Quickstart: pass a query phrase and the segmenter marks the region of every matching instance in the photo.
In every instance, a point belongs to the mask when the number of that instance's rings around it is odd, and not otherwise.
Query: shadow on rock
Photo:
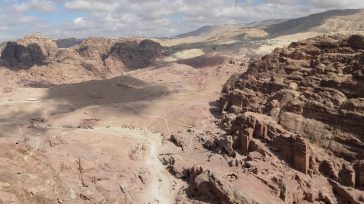
[[[48,53],[45,53],[39,45],[35,43],[32,43],[26,46],[19,44],[16,42],[8,42],[6,46],[2,52],[1,57],[4,66],[10,69],[28,69],[35,65],[48,65],[47,61]]]
[[[149,67],[159,57],[163,55],[165,49],[158,43],[151,40],[144,40],[139,43],[135,42],[123,42],[117,43],[111,48],[109,56],[114,59],[119,60],[129,69],[132,70]]]

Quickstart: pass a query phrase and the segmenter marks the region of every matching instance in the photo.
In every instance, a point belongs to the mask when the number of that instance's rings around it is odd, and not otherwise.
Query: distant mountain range
[[[329,32],[333,32],[364,31],[364,10],[360,9],[351,9],[347,10],[334,10],[316,14],[310,15],[309,16],[290,20],[269,26],[264,30],[274,37],[283,35],[287,35],[299,33],[310,32],[322,32],[324,33]]]
[[[262,38],[263,31],[267,34],[263,37],[270,38],[285,35],[289,35],[298,33],[313,32],[323,33],[332,32],[364,31],[364,9],[348,9],[346,10],[333,10],[294,19],[273,19],[245,24],[225,25],[205,26],[193,31],[175,36],[177,38],[187,38],[207,36],[216,36],[217,32],[225,36],[230,34],[225,32],[234,31],[235,36],[228,36],[231,37],[235,37],[240,35],[248,34],[249,37],[254,38]],[[246,32],[254,28],[254,32],[258,33],[258,36],[251,35],[252,33]],[[241,30],[241,33],[236,33],[237,30]]]
[[[321,33],[350,32],[364,31],[364,9],[349,9],[345,10],[333,10],[293,19],[273,19],[243,24],[229,24],[208,26],[204,26],[196,30],[178,35],[171,38],[165,38],[155,39],[156,41],[163,42],[162,45],[171,46],[187,44],[194,44],[198,47],[207,43],[209,44],[213,43],[218,45],[249,41],[254,40],[261,40],[274,38],[282,36],[288,36],[296,34],[315,33],[313,34]],[[69,38],[53,40],[59,48],[69,48],[80,44],[84,39]],[[0,53],[6,44],[0,42]]]

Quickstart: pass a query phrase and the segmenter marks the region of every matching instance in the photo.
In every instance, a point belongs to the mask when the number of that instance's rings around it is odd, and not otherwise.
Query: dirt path
[[[158,158],[160,146],[161,142],[156,138],[151,141],[149,156],[148,160],[146,161],[147,165],[151,171],[151,174],[153,179],[146,193],[148,197],[152,196],[152,200],[157,203],[164,204],[168,204],[172,203],[175,199],[172,193],[172,186],[173,178],[171,178],[171,176],[166,170]]]

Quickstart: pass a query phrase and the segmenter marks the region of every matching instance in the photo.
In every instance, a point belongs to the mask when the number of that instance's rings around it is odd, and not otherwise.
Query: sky
[[[172,36],[190,31],[206,25],[245,23],[270,19],[283,19],[294,18],[334,9],[364,8],[364,0],[0,0],[0,41],[17,39],[31,33],[38,32],[53,38],[66,38],[70,37],[83,38],[92,36],[99,37],[143,36],[148,37],[159,37]]]

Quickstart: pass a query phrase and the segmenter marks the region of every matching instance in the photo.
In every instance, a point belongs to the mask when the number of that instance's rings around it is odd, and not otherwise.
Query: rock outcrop
[[[261,143],[265,144],[270,148],[269,152],[277,155],[293,168],[305,174],[318,175],[328,179],[330,184],[334,189],[333,194],[341,198],[334,202],[344,202],[359,203],[358,198],[346,188],[362,189],[363,183],[364,135],[364,74],[364,36],[358,35],[347,36],[335,35],[318,37],[301,42],[292,43],[288,48],[280,48],[275,50],[270,54],[252,62],[246,73],[233,75],[227,82],[222,91],[220,101],[223,118],[223,125],[232,137],[233,144],[231,145],[236,152],[246,155],[261,148]]]
[[[24,81],[40,81],[44,84],[50,85],[55,84],[80,82],[87,80],[93,80],[110,78],[119,75],[124,72],[148,67],[153,65],[164,54],[165,50],[159,43],[149,40],[142,40],[134,38],[113,39],[99,38],[88,38],[81,41],[74,39],[66,39],[63,41],[55,41],[37,34],[34,34],[13,42],[9,42],[4,45],[0,59],[0,65],[9,69],[17,71],[18,73],[22,72],[25,78]],[[68,47],[64,48],[57,47],[57,43],[62,47]]]
[[[110,51],[109,58],[121,61],[127,68],[132,69],[144,68],[152,64],[157,58],[162,56],[164,49],[160,44],[151,40],[146,39],[139,42],[123,42],[117,43],[112,47]]]
[[[51,57],[56,53],[57,47],[56,43],[49,39],[44,37],[39,34],[33,34],[26,37],[15,42],[8,42],[2,52],[1,57],[4,60],[9,63],[10,66],[18,68],[29,68],[35,65],[42,65],[46,64],[47,59]]]
[[[83,57],[86,59],[97,60],[101,61],[107,58],[108,55],[112,47],[113,47],[117,40],[113,39],[95,38],[88,38],[84,40],[83,40],[80,45],[78,49],[78,53]]]
[[[269,142],[272,148],[280,151],[280,155],[287,163],[291,165],[296,169],[306,174],[308,170],[309,166],[309,146],[307,141],[301,137],[290,132],[285,130],[285,129],[274,121],[274,119],[268,116],[260,114],[250,112],[246,112],[235,119],[233,127],[235,128],[233,135],[235,138],[239,138],[242,149],[242,154],[247,155],[251,152],[257,151],[256,144],[254,144],[253,138],[259,139],[264,142]]]
[[[147,67],[151,65],[155,62],[157,58],[162,56],[164,48],[158,43],[150,40],[141,40],[136,39],[132,40],[124,39],[120,40],[99,38],[90,38],[84,40],[80,45],[78,49],[78,53],[85,59],[90,63],[95,66],[104,66],[111,70],[115,69],[115,67],[122,67],[126,70],[133,70]]]

